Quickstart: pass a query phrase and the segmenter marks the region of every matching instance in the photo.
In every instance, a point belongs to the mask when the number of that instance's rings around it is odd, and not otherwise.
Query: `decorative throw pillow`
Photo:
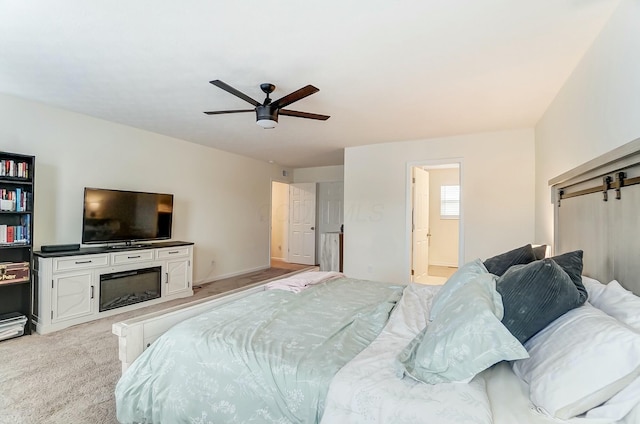
[[[443,302],[442,308],[434,320],[413,339],[397,357],[397,366],[402,375],[406,374],[417,380],[432,384],[448,382],[468,382],[477,374],[499,361],[519,359],[528,357],[526,350],[511,334],[500,321],[502,317],[502,299],[495,289],[495,275],[484,273],[469,281]]]
[[[553,259],[545,259],[525,265],[513,266],[497,280],[497,291],[501,294],[504,307],[504,315],[502,322],[522,344],[554,320],[570,310],[582,305],[587,298],[581,294],[567,273]]]
[[[504,274],[512,265],[527,264],[536,260],[536,258],[531,244],[503,253],[485,260],[484,265],[489,272],[495,275],[500,276]]]
[[[533,247],[534,255],[537,261],[545,258],[546,256],[547,245],[541,245]]]
[[[525,345],[531,358],[513,362],[514,373],[529,384],[531,401],[551,415],[563,419],[568,419],[584,413],[610,399],[636,379],[640,373],[640,335],[613,318],[586,302],[582,307],[573,309],[556,320],[528,341]]]
[[[432,303],[430,311],[429,320],[433,321],[446,301],[451,297],[451,295],[461,287],[480,274],[487,274],[488,272],[480,259],[476,259],[463,265],[451,276],[437,293]]]
[[[588,294],[583,284],[582,280],[583,258],[583,250],[576,250],[550,258],[559,265],[569,276],[579,292],[581,297],[581,304],[587,300]]]

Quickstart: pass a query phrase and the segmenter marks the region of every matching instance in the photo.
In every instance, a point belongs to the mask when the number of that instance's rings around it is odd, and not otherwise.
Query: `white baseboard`
[[[270,265],[263,265],[265,266],[254,267],[256,268],[247,269],[235,272],[219,275],[212,278],[207,278],[206,280],[202,280],[195,282],[195,285],[198,285],[212,282],[228,278],[237,276],[243,274],[264,270],[270,268]]]

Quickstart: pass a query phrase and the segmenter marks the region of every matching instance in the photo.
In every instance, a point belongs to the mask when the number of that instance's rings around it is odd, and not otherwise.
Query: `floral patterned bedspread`
[[[230,303],[178,324],[153,343],[132,365],[121,378],[116,387],[117,418],[122,423],[203,423],[317,423],[321,419],[330,382],[339,370],[372,342],[383,329],[406,286],[349,279],[339,279],[313,286],[299,293],[277,290],[264,291]]]

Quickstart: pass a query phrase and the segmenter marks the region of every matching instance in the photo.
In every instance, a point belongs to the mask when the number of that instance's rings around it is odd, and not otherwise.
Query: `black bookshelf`
[[[34,296],[33,287],[33,228],[35,157],[33,156],[0,151],[0,315],[15,312],[22,314],[28,318],[24,334],[31,334],[32,326],[32,304]],[[28,272],[28,277],[11,278],[13,268],[18,268],[26,265]]]

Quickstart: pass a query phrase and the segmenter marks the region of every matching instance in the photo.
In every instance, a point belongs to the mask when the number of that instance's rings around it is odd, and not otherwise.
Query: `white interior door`
[[[322,251],[320,247],[320,242],[321,234],[329,232],[339,232],[344,220],[344,184],[341,180],[340,182],[322,182],[317,184],[318,196],[318,223],[317,232],[318,236],[316,242],[316,251],[320,255]]]
[[[413,210],[412,237],[412,282],[426,282],[428,275],[429,251],[429,173],[422,168],[414,167],[412,169],[413,178],[412,189]]]
[[[290,204],[289,213],[290,218],[289,229],[289,262],[310,265],[315,265],[316,227],[316,183],[299,183],[297,184],[290,184],[289,193]]]

